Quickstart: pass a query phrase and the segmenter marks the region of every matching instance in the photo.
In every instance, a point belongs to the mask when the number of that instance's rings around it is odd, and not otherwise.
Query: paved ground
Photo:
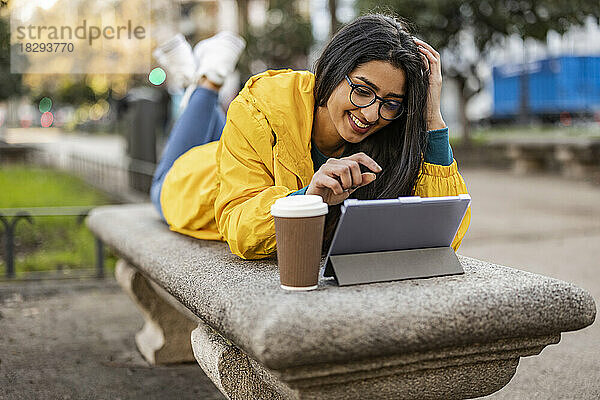
[[[459,252],[465,255],[557,278],[574,283],[588,290],[594,298],[598,307],[600,303],[600,187],[584,182],[573,182],[565,179],[546,176],[531,176],[517,177],[507,173],[477,170],[466,170],[464,175],[473,199],[471,227]],[[488,397],[494,399],[600,399],[600,325],[597,320],[592,326],[580,331],[564,334],[560,343],[546,348],[539,356],[522,359],[514,378],[504,389]]]
[[[18,294],[0,284],[0,400],[74,399],[138,399],[143,400],[158,399],[199,399],[214,400],[224,398],[196,363],[169,367],[150,367],[136,350],[133,336],[142,325],[143,321],[132,302],[123,293],[114,280],[106,282],[80,282],[72,281],[54,282],[41,288],[34,287],[30,284],[18,287]]]
[[[0,399],[218,399],[223,398],[196,364],[173,367],[149,367],[135,350],[133,337],[143,321],[128,297],[111,281],[75,281],[19,286],[0,284]],[[516,177],[507,173],[468,169],[464,174],[473,198],[473,218],[470,230],[460,250],[462,254],[570,281],[590,291],[600,305],[600,189],[584,182],[575,182],[553,177]],[[494,399],[600,399],[600,325],[596,323],[585,330],[564,334],[560,344],[546,348],[540,356],[523,359],[513,380],[502,390],[488,397]]]

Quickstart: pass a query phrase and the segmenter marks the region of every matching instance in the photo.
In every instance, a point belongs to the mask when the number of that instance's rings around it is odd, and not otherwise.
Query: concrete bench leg
[[[443,351],[412,354],[346,363],[342,365],[318,364],[278,371],[272,371],[255,361],[202,321],[192,333],[192,345],[196,359],[206,374],[226,397],[233,400],[268,399],[388,399],[392,398],[413,399],[462,399],[478,397],[493,393],[506,385],[515,373],[520,357],[538,354],[546,345],[560,342],[560,335],[531,338],[509,339],[492,343],[449,349]]]
[[[145,319],[145,323],[141,331],[136,334],[135,340],[139,351],[151,365],[187,362],[194,362],[194,357],[190,342],[191,333],[198,323],[197,318],[186,316],[183,311],[174,304],[175,300],[168,301],[168,294],[154,285],[139,272],[123,260],[118,260],[115,271],[116,279],[121,286],[130,296],[140,309]]]
[[[260,375],[254,367],[249,357],[233,344],[204,323],[200,323],[191,335],[192,347],[197,361],[206,374],[223,394],[229,399],[236,400],[264,399],[269,400],[278,400],[292,397],[283,396],[274,388],[275,382],[268,383],[269,377]]]

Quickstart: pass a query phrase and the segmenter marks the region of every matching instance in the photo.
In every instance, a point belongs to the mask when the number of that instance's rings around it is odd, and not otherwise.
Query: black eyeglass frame
[[[387,121],[392,121],[399,118],[404,112],[404,106],[403,101],[391,100],[387,100],[377,95],[374,90],[370,87],[366,85],[353,83],[347,74],[345,78],[351,89],[349,96],[350,102],[355,106],[361,108],[365,108],[371,106],[374,102],[378,100],[380,101],[378,109],[378,116],[383,119]],[[374,99],[366,105],[359,105],[355,104],[352,100],[352,95],[354,90],[359,87],[365,88],[373,93]],[[401,103],[400,104],[402,108],[398,115],[394,118],[390,119],[386,118],[381,115],[381,108],[383,104],[389,102]],[[402,99],[405,97],[401,95]]]

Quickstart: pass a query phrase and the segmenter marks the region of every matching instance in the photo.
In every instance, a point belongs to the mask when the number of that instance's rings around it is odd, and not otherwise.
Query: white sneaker
[[[165,67],[167,74],[167,82],[175,88],[182,90],[194,82],[195,72],[197,68],[191,47],[182,34],[177,34],[171,39],[157,47],[153,53],[154,56],[161,66]]]
[[[223,31],[207,39],[200,42],[194,46],[193,52],[197,67],[195,78],[198,79],[203,76],[218,86],[223,85],[226,77],[234,71],[239,58],[246,45],[245,40],[237,34],[227,31]]]
[[[219,86],[223,86],[227,78],[233,74],[238,60],[246,45],[245,40],[240,36],[228,31],[223,31],[207,39],[200,41],[194,46],[193,53],[194,59],[197,66],[194,76],[193,83],[187,87],[180,103],[179,112],[182,112],[187,105],[192,94],[197,87],[197,81],[203,76],[213,83]]]

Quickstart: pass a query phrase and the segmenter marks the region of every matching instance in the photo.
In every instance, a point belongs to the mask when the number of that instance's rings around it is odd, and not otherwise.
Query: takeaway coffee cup
[[[275,201],[271,208],[271,213],[274,218],[276,232],[277,256],[280,274],[281,288],[288,290],[311,290],[317,288],[325,219],[328,209],[327,204],[323,202],[321,197],[317,195],[294,195],[281,198]]]

